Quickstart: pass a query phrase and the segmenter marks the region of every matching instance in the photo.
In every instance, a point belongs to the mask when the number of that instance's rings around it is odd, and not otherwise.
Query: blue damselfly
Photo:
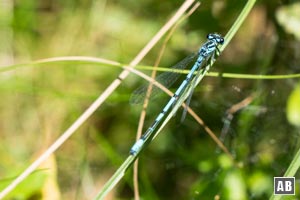
[[[155,130],[162,121],[166,114],[171,111],[172,107],[191,84],[196,83],[191,81],[199,75],[199,71],[202,67],[207,65],[207,61],[214,59],[216,53],[219,53],[218,46],[224,44],[224,38],[218,34],[214,33],[212,34],[208,34],[207,39],[209,40],[203,44],[199,50],[196,55],[197,59],[185,79],[165,106],[161,112],[156,118],[152,124],[146,131],[138,141],[134,144],[130,150],[130,155],[136,155],[151,141],[155,134]],[[184,67],[180,65],[187,65],[190,60],[189,57],[183,60],[184,61],[179,62],[180,68]],[[190,96],[187,100],[190,101]],[[140,90],[144,90],[143,88]],[[189,56],[192,57],[194,56]]]

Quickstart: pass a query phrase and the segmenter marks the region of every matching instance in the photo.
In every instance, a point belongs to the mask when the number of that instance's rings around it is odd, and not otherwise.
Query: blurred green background
[[[224,143],[235,158],[234,163],[222,152],[199,124],[189,116],[180,124],[181,110],[171,121],[163,131],[141,155],[139,171],[140,194],[142,199],[266,199],[273,193],[273,176],[282,176],[300,145],[299,135],[300,131],[300,90],[299,79],[262,80],[237,78],[206,77],[195,91],[190,105],[218,137],[224,138]],[[81,56],[100,57],[128,64],[152,37],[174,13],[183,1],[133,1],[71,0],[61,1],[36,1],[30,0],[14,1],[0,0],[0,66],[25,63],[43,58],[63,56]],[[104,90],[117,76],[121,69],[112,67],[76,62],[65,62],[22,67],[0,74],[0,161],[0,188],[4,188],[73,123],[80,115]],[[81,128],[38,170],[9,195],[6,199],[91,199],[100,189],[127,156],[135,137],[141,106],[133,106],[128,103],[131,92],[145,81],[134,75],[130,75],[113,94]],[[277,0],[258,2],[240,29],[211,70],[216,72],[265,75],[292,74],[300,73],[300,24],[300,4]],[[178,27],[168,44],[160,65],[168,68],[195,50],[205,41],[206,33],[217,32],[225,36],[246,2],[234,0],[218,1],[203,1],[200,7]],[[133,199],[132,169],[106,199]],[[149,126],[167,101],[167,95],[152,101],[147,111],[145,126]],[[162,45],[162,40],[145,58],[141,64],[153,66]],[[230,113],[228,109],[249,97],[253,98],[248,105]],[[299,199],[299,172],[296,177],[296,194]]]

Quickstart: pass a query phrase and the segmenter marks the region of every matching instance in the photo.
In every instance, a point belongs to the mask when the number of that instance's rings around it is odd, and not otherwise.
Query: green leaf
[[[283,6],[279,8],[276,12],[276,18],[279,24],[284,28],[286,32],[292,34],[299,40],[300,40],[300,4],[299,2],[287,6]]]
[[[224,186],[226,199],[239,200],[245,200],[247,195],[246,190],[246,186],[240,171],[236,170],[231,170],[233,171],[229,171],[224,180]]]
[[[34,197],[42,195],[41,194],[41,190],[43,186],[48,175],[46,174],[48,173],[43,170],[38,170],[34,172],[27,178],[27,179],[16,187],[7,197],[9,199],[29,199],[30,197]],[[8,178],[10,179],[1,179],[0,182],[0,191],[4,188],[10,183],[13,178],[12,179]]]
[[[295,126],[300,127],[300,85],[298,85],[291,93],[289,97],[288,96],[287,107],[286,114],[287,112],[287,118],[290,124],[291,124]]]

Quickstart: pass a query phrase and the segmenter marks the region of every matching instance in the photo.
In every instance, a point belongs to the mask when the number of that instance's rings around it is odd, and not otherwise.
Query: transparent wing
[[[156,80],[163,85],[168,88],[172,86],[177,80],[181,74],[180,73],[170,72],[166,72],[157,76]],[[149,84],[144,84],[135,90],[132,94],[130,100],[130,104],[140,104],[144,101]],[[195,53],[188,56],[182,60],[172,67],[170,68],[175,69],[185,69],[191,61],[192,61],[196,58],[197,54]],[[157,95],[162,93],[162,90],[157,87],[154,84],[152,90],[151,94],[150,99],[152,99],[157,96]]]

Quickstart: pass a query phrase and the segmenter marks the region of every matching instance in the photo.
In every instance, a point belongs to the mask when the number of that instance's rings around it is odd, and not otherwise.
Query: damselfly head
[[[211,33],[207,35],[207,39],[215,42],[218,44],[221,44],[221,46],[224,42],[224,38],[220,35],[216,33]]]

